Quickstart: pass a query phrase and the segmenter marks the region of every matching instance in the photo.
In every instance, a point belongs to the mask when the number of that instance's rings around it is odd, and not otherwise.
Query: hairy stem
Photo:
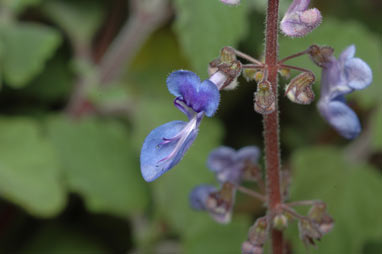
[[[279,206],[282,202],[280,183],[280,157],[279,134],[279,120],[277,84],[277,76],[278,68],[277,64],[278,54],[278,16],[279,0],[268,0],[268,4],[266,21],[265,42],[266,46],[265,51],[265,63],[268,69],[268,80],[271,84],[273,91],[276,96],[276,108],[273,113],[264,116],[264,128],[265,150],[267,185],[268,209],[268,214],[275,214]],[[272,241],[272,248],[273,254],[283,254],[283,237],[282,232],[275,229],[271,229]]]

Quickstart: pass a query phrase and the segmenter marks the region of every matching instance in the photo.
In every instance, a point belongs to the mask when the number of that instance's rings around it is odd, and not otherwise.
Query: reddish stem
[[[279,135],[279,121],[277,83],[277,78],[278,68],[277,64],[278,54],[278,16],[279,0],[268,0],[265,38],[266,36],[265,62],[268,68],[268,81],[271,83],[273,91],[276,96],[276,108],[274,112],[264,116],[264,128],[265,150],[267,185],[268,209],[268,214],[275,214],[279,206],[282,202],[280,183],[280,158]],[[283,254],[283,237],[282,232],[274,229],[272,229],[272,248],[273,254]]]

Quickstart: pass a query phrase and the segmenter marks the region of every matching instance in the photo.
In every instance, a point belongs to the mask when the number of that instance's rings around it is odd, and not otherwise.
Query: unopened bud
[[[228,223],[231,219],[233,203],[234,203],[234,195],[235,189],[232,183],[227,182],[222,185],[221,190],[210,194],[206,202],[206,209],[215,220],[220,223]]]
[[[267,217],[261,217],[256,220],[255,224],[250,227],[248,234],[248,240],[252,245],[261,246],[264,244],[267,238],[268,234],[268,224]]]
[[[259,83],[257,88],[257,92],[255,93],[254,106],[255,111],[261,114],[268,114],[272,113],[275,109],[275,96],[272,90],[271,84],[267,81],[263,81]]]
[[[226,63],[231,63],[231,62],[236,60],[236,56],[235,51],[232,47],[225,46],[227,47],[222,48],[220,54],[220,58],[221,62]]]
[[[256,82],[260,82],[262,79],[263,81],[264,73],[263,71],[257,71],[255,74],[254,78]]]
[[[321,47],[317,45],[313,45],[309,47],[309,52],[308,52],[313,62],[320,67],[323,67],[325,63],[327,63],[333,54],[334,50],[332,47],[327,46],[323,46]]]
[[[242,74],[244,78],[245,78],[247,82],[249,82],[253,80],[255,80],[255,74],[257,71],[256,69],[250,68],[244,68]]]
[[[311,72],[303,72],[291,80],[289,84],[288,84],[286,88],[285,95],[293,102],[300,104],[310,104],[314,99],[314,93],[312,89],[312,85],[315,80],[315,75]]]
[[[280,68],[279,71],[278,71],[281,76],[287,79],[289,79],[290,75],[290,69],[286,68]]]
[[[263,248],[262,246],[254,245],[250,242],[249,241],[245,241],[242,245],[242,254],[263,254]]]
[[[288,224],[288,219],[286,215],[282,214],[277,214],[273,219],[273,227],[276,229],[281,231],[287,228]]]

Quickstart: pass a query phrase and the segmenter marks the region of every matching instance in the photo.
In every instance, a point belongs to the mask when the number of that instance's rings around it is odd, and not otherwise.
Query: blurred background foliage
[[[184,118],[173,106],[165,84],[166,76],[175,69],[190,69],[207,78],[207,64],[216,57],[223,46],[231,45],[258,58],[262,56],[265,0],[243,0],[239,7],[226,7],[217,0],[111,0],[0,0],[0,253],[186,253],[232,254],[240,252],[240,245],[246,238],[248,227],[265,212],[263,206],[255,200],[239,195],[232,224],[219,226],[206,214],[192,211],[188,205],[189,191],[199,183],[214,183],[212,173],[207,170],[205,162],[210,150],[222,144],[237,148],[251,144],[262,147],[262,117],[254,112],[252,103],[255,84],[240,80],[240,87],[232,92],[223,92],[221,105],[215,118],[203,121],[199,136],[189,152],[177,167],[153,183],[145,183],[140,176],[139,153],[145,136],[155,127],[171,120]],[[290,170],[293,177],[289,200],[308,199],[323,199],[335,220],[334,230],[322,239],[317,248],[307,250],[299,240],[296,224],[290,223],[287,233],[288,253],[338,253],[371,254],[382,253],[382,105],[381,0],[316,0],[312,4],[321,10],[325,20],[313,33],[300,40],[280,37],[280,57],[300,51],[315,43],[333,46],[337,55],[348,45],[356,44],[357,56],[367,61],[373,70],[374,80],[371,86],[348,97],[350,104],[360,117],[363,127],[362,135],[353,141],[342,140],[321,118],[314,105],[304,106],[293,104],[284,98],[280,98],[283,170]],[[314,86],[318,96],[320,70],[305,57],[300,57],[293,64],[314,70],[318,80]],[[290,1],[281,0],[281,14],[285,11]],[[280,88],[288,82],[280,78]]]

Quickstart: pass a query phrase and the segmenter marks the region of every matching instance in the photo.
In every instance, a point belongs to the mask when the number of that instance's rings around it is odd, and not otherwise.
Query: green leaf
[[[382,239],[382,204],[379,200],[379,196],[382,191],[382,176],[378,174],[376,169],[364,164],[356,164],[345,161],[343,153],[339,150],[331,147],[320,147],[318,148],[306,148],[295,153],[292,158],[292,166],[294,174],[293,184],[291,190],[291,197],[295,200],[321,199],[327,203],[329,212],[333,217],[335,221],[334,229],[322,238],[315,253],[341,253],[356,254],[361,253],[362,247],[369,240]],[[306,253],[306,249],[298,238],[298,233],[294,231],[293,238],[293,245],[296,253]]]
[[[10,25],[0,27],[0,40],[3,44],[3,61],[2,71],[6,82],[11,86],[15,88],[19,88],[25,86],[31,79],[42,71],[46,62],[54,53],[61,41],[60,35],[53,29],[42,25],[27,23],[21,23],[17,24],[8,24]]]
[[[175,27],[178,36],[183,49],[186,55],[190,60],[195,71],[204,79],[207,75],[207,64],[218,56],[221,48],[225,46],[231,46],[235,47],[247,32],[247,23],[246,21],[248,8],[246,3],[244,2],[237,7],[226,6],[219,1],[211,0],[195,0],[191,1],[187,0],[175,0],[175,5],[177,12],[177,17]]]
[[[382,107],[382,103],[381,103],[376,106],[375,111],[371,117],[372,118],[371,123],[372,136],[373,138],[371,139],[372,145],[373,148],[377,150],[382,150]]]
[[[66,0],[62,1],[56,0],[52,0],[50,1],[45,1],[42,7],[43,11],[54,21],[65,30],[67,34],[71,37],[71,39],[79,43],[91,43],[93,37],[97,30],[100,26],[104,16],[103,7],[99,1],[80,1]]]
[[[48,121],[48,130],[49,136],[57,150],[60,157],[68,184],[70,190],[80,194],[84,199],[88,209],[95,212],[102,212],[125,217],[133,213],[140,212],[146,207],[148,201],[147,192],[140,174],[138,160],[133,152],[130,145],[131,137],[127,132],[123,125],[115,121],[99,120],[90,118],[77,121],[72,121],[64,117],[56,117]]]
[[[373,82],[368,88],[361,91],[355,91],[352,95],[359,99],[359,102],[365,107],[371,107],[376,101],[381,101],[382,86],[378,84],[382,84],[382,72],[380,71],[382,64],[382,59],[378,54],[380,46],[380,39],[375,35],[367,30],[365,27],[358,23],[353,21],[348,21],[344,22],[327,18],[323,22],[315,31],[303,38],[293,39],[285,37],[281,37],[280,44],[280,56],[281,58],[306,49],[313,44],[334,46],[336,57],[348,46],[352,44],[356,45],[356,57],[360,58],[367,62],[373,71]],[[316,87],[319,84],[321,69],[313,64],[307,55],[287,62],[289,64],[313,70],[317,77]]]
[[[31,213],[37,216],[48,217],[54,216],[62,210],[66,202],[66,192],[61,181],[61,174],[56,155],[53,148],[47,139],[43,138],[40,127],[35,121],[25,118],[0,118],[0,195],[4,198],[22,207]]]

